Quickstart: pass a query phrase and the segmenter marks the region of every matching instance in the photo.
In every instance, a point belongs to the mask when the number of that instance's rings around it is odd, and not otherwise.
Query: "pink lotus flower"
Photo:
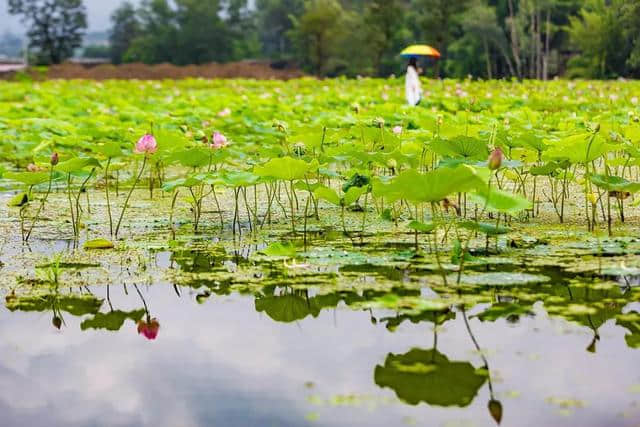
[[[56,166],[59,162],[59,156],[57,152],[55,152],[51,155],[50,160],[50,162],[52,166]]]
[[[210,148],[213,149],[220,149],[224,147],[228,144],[227,138],[222,134],[221,133],[216,131],[213,135],[212,138],[212,143],[210,144]]]
[[[402,134],[403,129],[402,126],[398,126],[400,125],[396,126],[392,130],[395,135],[399,135]]]
[[[40,167],[35,164],[31,163],[26,167],[26,168],[28,172],[37,172],[42,170]]]
[[[139,139],[135,146],[135,150],[134,151],[138,154],[154,154],[157,150],[157,142],[154,136],[150,134],[146,134]]]
[[[231,116],[231,111],[229,108],[225,108],[219,112],[217,113],[218,117],[228,117],[230,114]]]
[[[138,333],[143,335],[149,340],[155,340],[158,334],[160,326],[159,322],[154,318],[147,321],[140,320],[137,325],[137,329]]]

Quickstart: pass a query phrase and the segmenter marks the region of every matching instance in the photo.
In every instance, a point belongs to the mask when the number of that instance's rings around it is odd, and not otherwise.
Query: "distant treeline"
[[[139,8],[126,1],[113,13],[109,56],[114,63],[133,62],[157,63],[168,62],[179,65],[261,58],[298,65],[308,72],[323,76],[346,75],[371,75],[384,76],[403,71],[403,60],[397,55],[406,45],[419,42],[432,45],[441,51],[442,59],[427,69],[433,75],[456,77],[473,76],[485,78],[513,77],[546,79],[557,75],[593,78],[640,77],[640,0],[254,0],[144,0]]]

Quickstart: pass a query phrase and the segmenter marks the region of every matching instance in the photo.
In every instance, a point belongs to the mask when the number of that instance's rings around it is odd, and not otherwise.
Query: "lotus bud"
[[[149,340],[155,340],[158,334],[160,326],[159,322],[155,318],[147,321],[143,320],[140,320],[137,325],[137,329],[138,333],[145,336]]]
[[[488,165],[489,169],[494,171],[500,168],[502,164],[503,158],[504,157],[502,151],[499,147],[496,147],[491,153],[488,159]]]
[[[437,118],[437,124],[438,126],[442,126],[443,124],[443,117],[442,115],[438,115]]]
[[[146,134],[141,137],[138,141],[135,146],[135,153],[140,154],[154,154],[157,150],[157,142],[154,136],[150,134]]]
[[[384,118],[378,117],[373,120],[374,127],[375,126],[381,128],[383,128],[385,124]]]
[[[51,155],[50,162],[52,166],[56,166],[59,162],[59,156],[57,152],[55,152]]]
[[[594,132],[599,132],[600,130],[600,123],[595,123],[593,128]]]
[[[491,399],[488,404],[488,408],[490,413],[492,417],[496,422],[498,424],[500,424],[503,414],[503,410],[501,402],[498,401],[494,399]]]
[[[54,316],[52,320],[52,323],[55,328],[59,330],[61,329],[62,324],[62,320],[60,317],[56,316]]]

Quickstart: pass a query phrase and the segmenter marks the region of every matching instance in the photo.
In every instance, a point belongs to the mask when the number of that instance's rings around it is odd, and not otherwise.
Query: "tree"
[[[141,25],[137,17],[135,8],[128,0],[119,6],[113,13],[111,17],[112,26],[109,37],[110,43],[110,57],[113,63],[118,64],[123,62],[125,55],[134,39],[139,36]]]
[[[22,15],[22,22],[28,26],[27,35],[29,39],[29,47],[37,49],[38,58],[40,62],[58,64],[70,57],[75,49],[81,46],[83,36],[87,27],[86,10],[82,0],[9,0],[9,13],[13,15]]]
[[[227,16],[226,23],[232,44],[231,55],[232,59],[241,58],[253,58],[259,56],[261,49],[261,45],[258,32],[257,15],[250,9],[248,0],[226,0],[223,6]]]
[[[484,1],[476,0],[472,5],[462,16],[462,28],[465,34],[463,38],[459,39],[456,43],[463,43],[469,45],[475,45],[480,49],[485,60],[486,70],[485,76],[490,79],[495,76],[494,70],[499,63],[498,59],[493,57],[493,51],[496,50],[503,62],[507,66],[508,74],[512,76],[516,75],[516,71],[513,65],[507,44],[507,41],[503,30],[498,23],[496,11],[494,7],[487,5]],[[481,55],[473,55],[476,57]]]
[[[420,19],[423,41],[433,45],[441,52],[443,60],[447,61],[447,52],[449,45],[453,40],[457,39],[461,32],[460,23],[461,14],[467,10],[469,0],[415,0],[415,7],[423,13]],[[435,71],[439,75],[439,68]]]
[[[399,0],[370,0],[366,6],[364,16],[364,22],[367,32],[366,41],[372,51],[373,67],[376,73],[381,74],[382,70],[381,67],[384,57],[389,54],[390,50],[402,19],[403,10]]]
[[[570,24],[569,31],[571,43],[581,52],[570,61],[570,67],[574,75],[578,76],[596,78],[608,78],[620,76],[626,73],[627,60],[631,54],[632,46],[631,41],[626,37],[624,25],[620,25],[624,20],[623,8],[626,0],[588,0],[580,12],[579,16],[570,18]]]
[[[300,54],[311,63],[311,71],[322,76],[327,73],[329,60],[333,58],[340,45],[340,41],[344,35],[345,26],[341,25],[346,14],[340,3],[336,0],[308,0],[305,5],[305,12],[298,20],[294,20],[294,28],[290,34],[298,47]]]
[[[184,65],[192,63],[199,64],[215,61],[228,61],[232,59],[231,34],[228,27],[220,16],[222,6],[220,0],[174,0],[176,7],[175,17],[179,30],[177,34],[177,50],[173,59],[178,65]]]
[[[175,21],[175,12],[171,7],[167,0],[145,0],[138,11],[138,18],[140,22],[140,34],[132,40],[123,58],[125,62],[139,61],[149,63],[173,62],[177,48],[177,44],[176,40],[179,29]]]
[[[257,0],[256,5],[258,29],[262,46],[263,52],[267,57],[281,59],[291,55],[293,47],[289,35],[293,27],[294,20],[300,17],[304,12],[304,0]]]
[[[629,2],[624,5],[622,10],[623,14],[623,27],[626,38],[630,41],[631,47],[630,55],[627,61],[628,66],[634,73],[636,77],[640,76],[640,2]]]

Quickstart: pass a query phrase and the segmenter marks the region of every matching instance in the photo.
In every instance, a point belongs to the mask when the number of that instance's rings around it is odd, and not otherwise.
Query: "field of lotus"
[[[635,366],[640,344],[640,196],[640,83],[630,81],[588,82],[428,81],[424,101],[417,107],[406,107],[400,79],[258,81],[193,79],[180,81],[63,81],[0,83],[0,290],[6,301],[0,312],[3,354],[11,354],[0,373],[0,379],[37,400],[26,407],[2,400],[5,421],[47,416],[54,425],[82,425],[107,414],[124,425],[397,425],[401,424],[466,425],[566,425],[567,418],[581,426],[637,425],[640,376]],[[60,386],[83,410],[78,413],[56,398]],[[44,363],[34,373],[13,360]],[[160,391],[164,382],[178,389],[172,398]],[[111,379],[96,379],[92,369],[103,369]],[[85,356],[95,361],[92,368],[81,361]],[[63,375],[87,371],[73,380]],[[137,418],[146,409],[154,414]]]

